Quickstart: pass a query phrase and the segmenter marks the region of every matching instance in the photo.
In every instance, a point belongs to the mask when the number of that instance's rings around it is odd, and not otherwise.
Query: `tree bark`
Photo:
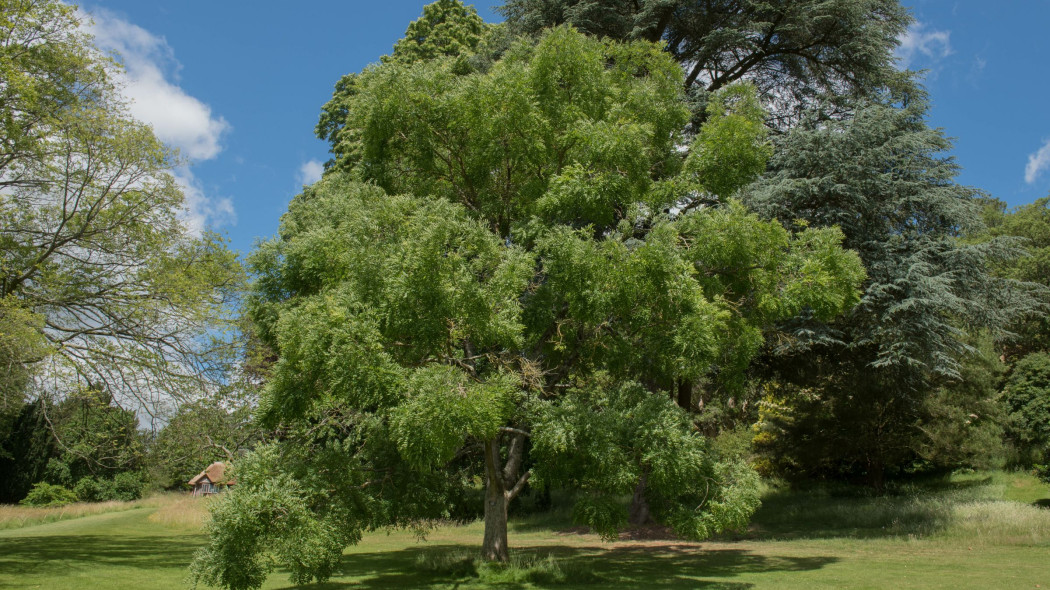
[[[507,522],[509,497],[500,468],[500,446],[498,438],[485,441],[485,458],[486,488],[484,512],[484,520],[485,524],[482,554],[483,559],[490,561],[506,562],[509,558]]]
[[[648,475],[647,470],[644,470],[637,483],[633,494],[628,516],[628,523],[633,526],[640,526],[650,524],[652,520],[648,502],[645,495]]]
[[[530,434],[517,428],[505,428],[501,431],[512,433],[513,437],[508,452],[507,464],[501,467],[500,440],[498,436],[484,442],[485,466],[485,481],[486,487],[484,513],[485,524],[482,557],[488,561],[507,562],[509,557],[507,520],[509,503],[524,489],[531,476],[531,469],[519,477],[518,472],[522,464],[526,437]]]

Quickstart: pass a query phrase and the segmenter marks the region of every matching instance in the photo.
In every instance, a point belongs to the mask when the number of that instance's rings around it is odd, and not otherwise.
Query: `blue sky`
[[[316,178],[327,155],[327,145],[312,134],[321,106],[330,97],[334,83],[346,72],[358,71],[389,51],[411,21],[419,17],[424,1],[348,2],[305,2],[295,6],[263,0],[251,3],[186,0],[170,3],[117,0],[100,0],[80,6],[94,16],[97,44],[122,53],[127,69],[126,93],[133,101],[132,114],[153,125],[160,139],[180,149],[189,162],[176,173],[186,189],[190,222],[196,227],[209,227],[228,234],[234,248],[247,253],[257,239],[273,235],[290,199],[307,183]],[[925,81],[934,102],[929,121],[955,139],[954,155],[963,168],[959,181],[982,189],[1014,206],[1030,202],[1050,192],[1050,80],[1044,60],[1050,55],[1050,2],[1014,0],[1007,2],[921,0],[910,6],[917,22],[902,41],[898,56],[910,68],[928,70]],[[492,8],[501,1],[474,2],[483,18],[491,22],[500,20]]]

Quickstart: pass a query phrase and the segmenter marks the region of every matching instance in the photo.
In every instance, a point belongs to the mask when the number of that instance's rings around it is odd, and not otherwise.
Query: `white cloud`
[[[181,218],[193,235],[200,235],[206,228],[219,226],[236,224],[236,213],[231,199],[227,197],[219,198],[208,198],[205,193],[199,181],[188,167],[180,167],[174,171],[175,180],[182,189],[185,198],[184,209]]]
[[[1050,167],[1050,140],[1046,140],[1039,150],[1029,155],[1024,177],[1026,183],[1031,184],[1035,183],[1042,173]]]
[[[152,126],[157,137],[167,145],[174,147],[191,160],[206,160],[214,158],[222,151],[221,138],[231,127],[225,119],[214,114],[207,104],[185,92],[178,84],[177,73],[181,66],[174,57],[174,51],[166,40],[103,9],[97,9],[89,15],[80,13],[85,29],[94,36],[95,44],[104,51],[116,53],[124,68],[115,79],[128,102],[128,110],[135,119]],[[173,173],[185,196],[182,219],[193,234],[198,235],[206,228],[236,223],[236,216],[231,199],[209,197],[189,167],[183,165]]]
[[[320,180],[324,170],[323,164],[317,160],[310,160],[301,165],[298,172],[298,177],[301,184],[306,185],[310,185]]]
[[[196,160],[213,158],[222,150],[220,139],[231,126],[220,116],[214,116],[210,107],[198,99],[188,94],[168,77],[180,68],[167,41],[134,24],[130,23],[103,9],[93,11],[90,17],[95,22],[86,29],[94,35],[96,45],[104,50],[118,53],[124,68],[123,93],[131,102],[129,110],[136,119],[152,125],[158,138],[170,145],[179,148],[184,155]]]
[[[899,45],[894,53],[899,65],[902,69],[910,68],[914,60],[921,56],[932,61],[936,61],[952,54],[950,39],[950,31],[926,30],[926,25],[917,21],[910,25],[905,33],[899,40]]]

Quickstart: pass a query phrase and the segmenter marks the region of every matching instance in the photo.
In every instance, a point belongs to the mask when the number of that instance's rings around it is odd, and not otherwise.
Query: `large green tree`
[[[487,71],[463,71],[455,58],[374,66],[359,75],[342,124],[359,138],[360,156],[350,173],[332,173],[294,199],[276,237],[252,255],[257,277],[249,308],[261,338],[278,356],[259,405],[261,419],[286,433],[286,443],[263,448],[238,466],[239,486],[215,509],[211,544],[195,559],[196,576],[207,582],[235,588],[259,586],[274,560],[289,565],[297,582],[326,577],[344,545],[357,539],[363,529],[443,514],[478,479],[483,483],[485,559],[507,560],[507,504],[529,484],[577,490],[576,519],[609,536],[627,521],[627,502],[639,483],[654,517],[690,539],[744,524],[758,502],[755,475],[748,467],[714,454],[673,396],[676,384],[720,370],[735,373],[759,350],[765,324],[806,311],[827,319],[854,304],[862,272],[856,255],[842,250],[837,229],[792,232],[733,205],[718,209],[691,206],[693,194],[728,191],[769,151],[756,127],[753,90],[728,90],[710,119],[715,125],[684,154],[682,132],[688,114],[679,66],[654,44],[598,41],[561,27],[532,43],[517,44]]]
[[[862,476],[878,486],[885,475],[911,463],[930,442],[925,435],[934,410],[944,416],[977,414],[985,400],[962,394],[957,402],[978,404],[952,411],[930,401],[941,386],[960,379],[968,357],[976,353],[967,334],[981,332],[1002,341],[1012,321],[1040,304],[1029,286],[994,274],[996,264],[1017,254],[1014,242],[999,240],[971,243],[962,237],[981,231],[981,192],[955,183],[958,166],[946,153],[952,145],[940,130],[928,128],[924,119],[928,103],[917,93],[902,106],[874,103],[858,106],[854,115],[840,121],[814,117],[780,138],[769,176],[747,190],[746,203],[765,216],[791,223],[801,220],[812,227],[841,227],[847,246],[860,254],[868,273],[861,302],[849,314],[830,324],[799,318],[785,327],[794,337],[781,343],[777,365],[783,379],[802,387],[794,397],[795,412],[785,424],[784,444],[773,452],[805,473]]]
[[[111,79],[115,64],[92,45],[73,7],[51,0],[0,3],[0,119],[3,123],[0,151],[0,317],[5,329],[0,346],[5,373],[1,381],[6,395],[22,384],[13,395],[17,406],[23,394],[60,396],[88,388],[107,390],[115,402],[156,410],[166,400],[182,398],[213,386],[223,367],[212,353],[223,349],[223,324],[240,277],[238,264],[221,239],[213,235],[193,236],[180,220],[184,197],[171,172],[177,155],[158,141],[148,126],[132,119]]]

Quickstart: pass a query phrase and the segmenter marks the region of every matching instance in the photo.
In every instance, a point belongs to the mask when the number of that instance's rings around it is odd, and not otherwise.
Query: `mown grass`
[[[316,589],[447,588],[728,588],[1050,588],[1050,511],[1038,505],[1050,498],[1050,490],[1026,475],[991,473],[900,486],[879,497],[854,488],[822,487],[801,491],[770,489],[751,529],[698,545],[665,538],[607,543],[569,526],[557,513],[512,522],[512,563],[500,567],[477,560],[482,524],[439,527],[422,543],[409,531],[370,534],[347,551],[330,583],[303,587]],[[178,588],[184,585],[186,563],[205,540],[198,527],[207,504],[196,498],[167,498],[157,508],[141,508],[0,532],[0,588]],[[266,589],[290,589],[287,576],[278,571],[267,580]]]

